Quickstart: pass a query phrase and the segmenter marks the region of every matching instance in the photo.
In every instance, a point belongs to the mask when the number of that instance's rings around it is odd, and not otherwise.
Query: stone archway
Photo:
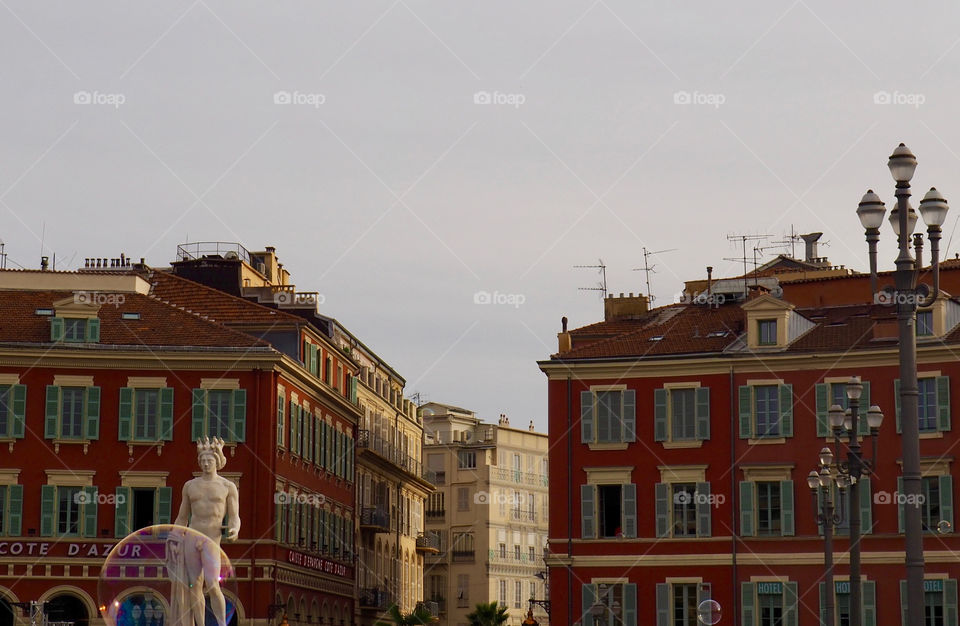
[[[61,593],[50,598],[47,602],[46,610],[48,622],[69,622],[76,626],[88,626],[90,617],[86,604],[83,600],[75,595],[67,593]]]

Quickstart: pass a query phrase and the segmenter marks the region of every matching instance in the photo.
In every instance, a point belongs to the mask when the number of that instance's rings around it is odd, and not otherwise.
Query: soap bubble
[[[719,603],[711,598],[703,601],[698,605],[697,612],[698,618],[701,623],[711,626],[716,624],[720,621],[721,615],[721,607]]]
[[[107,626],[174,626],[179,623],[193,624],[190,613],[191,595],[204,591],[205,626],[218,626],[219,621],[204,583],[205,573],[225,599],[224,624],[230,624],[236,612],[232,597],[238,597],[234,570],[229,559],[217,543],[198,531],[180,526],[167,524],[147,527],[132,533],[117,543],[109,553],[101,569],[98,585],[99,610]],[[178,620],[174,605],[181,607]]]
[[[950,521],[946,520],[941,520],[938,524],[937,529],[939,533],[944,534],[948,533],[952,531],[952,525]]]

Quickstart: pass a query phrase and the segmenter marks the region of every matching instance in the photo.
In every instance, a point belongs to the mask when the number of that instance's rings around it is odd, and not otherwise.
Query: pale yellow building
[[[425,531],[438,535],[441,552],[425,557],[425,598],[438,604],[441,625],[460,626],[468,624],[466,617],[478,603],[496,601],[508,608],[510,625],[520,625],[531,606],[531,598],[542,602],[533,606],[534,616],[541,625],[549,623],[542,601],[547,599],[543,554],[547,541],[548,522],[547,435],[533,431],[533,424],[512,426],[503,415],[496,425],[483,423],[470,411],[454,406],[430,402],[420,408],[424,431],[424,457],[427,468],[436,475],[437,491],[428,497],[425,513]]]
[[[404,614],[412,611],[424,600],[424,554],[439,550],[434,538],[423,536],[423,517],[425,498],[435,490],[422,463],[423,430],[415,405],[403,397],[405,382],[403,378],[334,320],[329,320],[335,341],[360,367],[357,388],[358,401],[362,415],[358,428],[356,459],[357,510],[358,514],[356,586],[359,626],[378,624],[390,606],[396,603]]]

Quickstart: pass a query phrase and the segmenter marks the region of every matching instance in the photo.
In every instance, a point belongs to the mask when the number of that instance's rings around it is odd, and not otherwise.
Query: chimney
[[[708,303],[713,301],[711,299],[712,291],[712,276],[713,266],[707,266],[706,271],[707,269],[707,293]]]
[[[812,233],[804,234],[800,236],[805,241],[805,261],[811,263],[815,263],[820,261],[818,254],[818,241],[822,236],[823,232],[816,232]]]
[[[604,320],[608,321],[630,319],[636,319],[648,312],[648,302],[647,297],[641,294],[626,296],[622,293],[617,297],[610,293],[604,301]]]
[[[41,268],[39,268],[43,271],[47,271],[49,268],[49,257],[47,256],[42,256],[41,259]]]
[[[558,339],[558,352],[562,353],[572,349],[572,339],[571,335],[568,331],[568,320],[566,316],[561,319],[562,325],[562,331],[557,335]]]

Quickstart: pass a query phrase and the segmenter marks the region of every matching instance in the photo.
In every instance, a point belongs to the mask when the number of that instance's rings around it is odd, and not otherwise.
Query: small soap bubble
[[[708,599],[703,601],[698,605],[697,614],[700,622],[709,626],[713,626],[719,622],[721,617],[721,605],[716,601],[712,599]]]
[[[237,585],[231,561],[215,541],[193,529],[168,524],[147,527],[136,531],[119,541],[108,554],[102,566],[98,583],[98,607],[106,626],[162,626],[166,624],[191,623],[191,595],[195,584],[204,585],[204,615],[201,621],[207,626],[218,626],[219,619],[211,608],[209,588],[204,582],[205,577],[215,584],[225,601],[225,624],[229,625],[237,610],[232,599],[237,597]],[[170,614],[178,608],[180,617]],[[177,567],[184,571],[178,575]]]
[[[944,534],[952,532],[952,524],[947,520],[941,520],[938,524],[937,529],[939,533]]]

